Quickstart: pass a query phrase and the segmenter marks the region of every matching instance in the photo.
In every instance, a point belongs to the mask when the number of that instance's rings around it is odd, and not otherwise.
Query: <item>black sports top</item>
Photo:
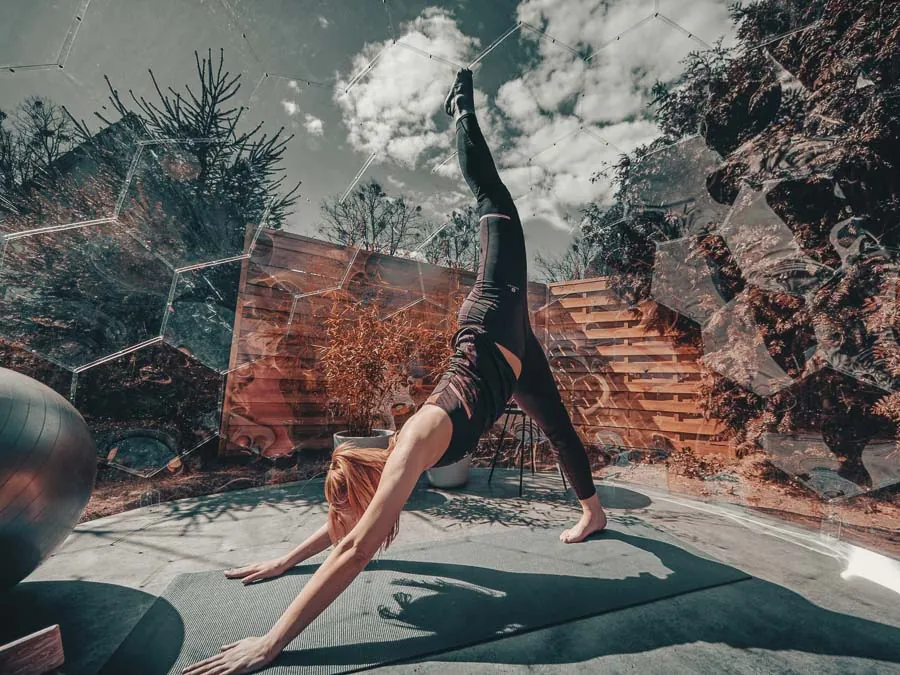
[[[453,429],[450,444],[436,466],[444,466],[460,460],[474,449],[481,435],[491,427],[503,413],[516,385],[515,373],[504,355],[482,327],[476,326],[465,326],[457,331],[453,339],[455,350],[449,367],[425,403],[435,405],[446,411],[451,418]]]

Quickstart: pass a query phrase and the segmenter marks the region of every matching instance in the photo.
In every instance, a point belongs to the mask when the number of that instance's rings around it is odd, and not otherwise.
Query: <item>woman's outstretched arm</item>
[[[221,653],[191,666],[183,671],[189,675],[239,675],[252,672],[273,661],[287,645],[339,596],[362,571],[388,536],[422,473],[438,462],[449,444],[453,426],[446,412],[435,406],[425,406],[406,423],[386,464],[373,499],[357,524],[338,544],[266,636],[248,638],[224,647]]]
[[[274,641],[276,653],[280,653],[294,638],[343,592],[374,556],[393,528],[422,473],[438,461],[449,444],[452,428],[449,417],[444,411],[434,406],[426,406],[407,422],[386,464],[373,499],[358,523],[336,547],[268,634]]]
[[[279,576],[294,566],[327,549],[332,543],[326,522],[316,531],[289,553],[278,558],[249,564],[241,567],[228,570],[224,573],[227,578],[240,578],[245,585],[265,579]]]

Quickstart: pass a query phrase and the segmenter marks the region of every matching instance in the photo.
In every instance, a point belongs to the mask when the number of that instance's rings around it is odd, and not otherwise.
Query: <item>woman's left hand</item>
[[[222,651],[218,654],[189,666],[183,670],[184,675],[241,675],[254,672],[274,661],[277,655],[272,652],[271,643],[267,638],[255,637],[249,637],[222,647]]]

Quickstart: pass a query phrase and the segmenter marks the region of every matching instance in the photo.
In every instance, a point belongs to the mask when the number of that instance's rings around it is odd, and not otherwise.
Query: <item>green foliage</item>
[[[451,352],[450,339],[456,322],[447,320],[441,326],[403,314],[387,319],[380,318],[379,302],[365,303],[353,302],[339,294],[330,316],[326,321],[326,344],[320,348],[318,366],[323,374],[329,409],[332,414],[346,420],[349,436],[371,437],[373,429],[380,421],[395,392],[407,384],[414,361],[423,364],[431,378],[444,369]]]
[[[157,100],[138,98],[130,91],[130,101],[124,101],[107,77],[112,108],[124,119],[133,119],[143,137],[149,139],[170,139],[190,150],[192,163],[197,166],[190,180],[194,199],[227,204],[245,224],[263,224],[276,230],[282,227],[298,197],[299,183],[284,191],[285,170],[281,165],[286,148],[293,136],[283,136],[283,128],[271,135],[262,131],[262,123],[246,131],[239,131],[244,108],[232,106],[231,101],[240,91],[241,74],[231,75],[224,67],[224,49],[215,62],[210,52],[202,59],[195,51],[195,67],[198,83],[196,88],[186,85],[184,94],[171,88],[162,89],[151,69],[149,73],[157,95]],[[85,140],[90,136],[85,125],[79,124]],[[95,115],[107,125],[112,123],[99,112]]]
[[[601,250],[601,259],[608,262],[616,284],[636,300],[649,297],[655,242],[685,237],[678,222],[659,214],[629,208],[627,189],[630,170],[648,153],[697,133],[725,159],[722,167],[707,182],[711,197],[728,206],[744,183],[757,188],[764,181],[781,181],[768,195],[767,204],[790,229],[806,256],[839,272],[837,280],[811,296],[801,297],[748,287],[723,240],[715,234],[698,235],[695,243],[708,262],[725,301],[744,291],[770,357],[798,383],[767,398],[741,388],[718,373],[705,372],[702,382],[703,405],[708,413],[725,421],[740,449],[753,449],[763,433],[813,429],[821,431],[832,449],[853,466],[866,437],[891,434],[900,419],[900,394],[889,394],[830,367],[800,378],[817,343],[816,330],[827,326],[837,343],[851,354],[873,349],[881,367],[894,377],[900,374],[900,357],[895,341],[879,337],[898,330],[891,276],[883,273],[885,259],[872,251],[881,247],[894,251],[900,243],[900,185],[896,180],[896,158],[900,149],[900,99],[895,66],[900,55],[900,7],[871,0],[860,2],[822,0],[763,0],[747,6],[736,5],[730,10],[737,24],[738,46],[729,52],[720,45],[686,58],[684,77],[674,86],[657,85],[654,91],[661,138],[621,159],[615,178],[617,204],[610,209],[590,208],[584,236]],[[848,240],[871,242],[864,255],[842,259],[829,237],[837,224],[851,216],[860,224]],[[784,86],[785,75],[794,77],[792,87]],[[858,87],[859,75],[873,84]],[[691,338],[700,343],[696,325]]]

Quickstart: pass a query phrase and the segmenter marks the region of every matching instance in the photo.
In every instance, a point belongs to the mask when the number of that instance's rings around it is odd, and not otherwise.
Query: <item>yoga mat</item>
[[[527,530],[523,528],[494,535],[427,544],[387,553],[371,563],[342,596],[288,646],[276,662],[262,672],[272,675],[331,675],[416,658],[750,578],[738,570],[693,553],[671,539],[641,529],[641,537],[628,530],[610,530],[579,545],[562,545],[555,530]],[[281,578],[246,587],[215,572],[184,574],[175,579],[131,632],[102,671],[103,675],[180,673],[185,666],[218,652],[221,646],[247,636],[264,634],[293,600],[317,567],[303,564]]]

